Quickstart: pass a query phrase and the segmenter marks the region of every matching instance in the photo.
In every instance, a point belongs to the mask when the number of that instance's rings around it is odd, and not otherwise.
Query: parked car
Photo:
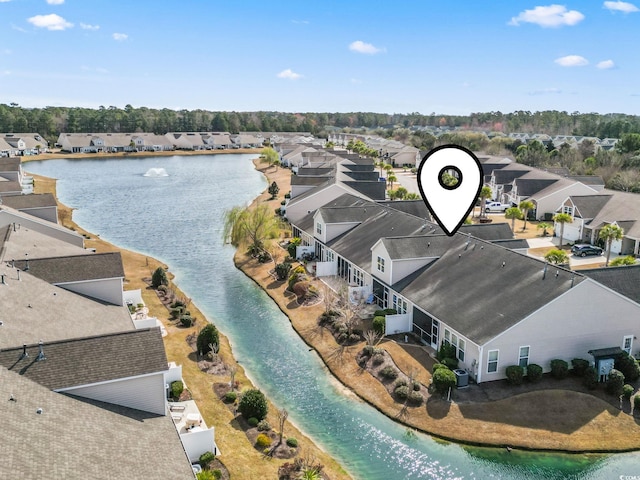
[[[603,255],[603,249],[599,247],[593,245],[587,244],[577,244],[571,247],[571,251],[573,255],[584,257],[588,255]]]
[[[504,204],[500,202],[490,202],[485,205],[485,211],[486,213],[495,212],[504,212],[509,208],[512,206],[508,204]]]

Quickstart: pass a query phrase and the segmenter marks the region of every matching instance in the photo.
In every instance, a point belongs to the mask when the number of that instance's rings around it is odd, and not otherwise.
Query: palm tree
[[[380,176],[381,178],[383,174],[383,170],[385,166],[385,164],[384,160],[380,160],[380,161],[376,163],[376,167],[377,165],[380,169]]]
[[[388,192],[388,196],[391,201],[397,200],[398,196],[397,190],[389,190]]]
[[[397,198],[401,200],[406,198],[407,194],[408,196],[408,191],[405,187],[401,186],[396,189]]]
[[[552,227],[552,225],[548,223],[544,222],[542,222],[537,225],[538,230],[539,229],[543,229],[542,237],[546,237],[548,234],[547,230]]]
[[[573,223],[573,217],[566,213],[557,213],[553,218],[554,222],[559,223],[561,227],[560,228],[560,239],[559,248],[562,248],[564,227],[565,223]]]
[[[491,197],[493,193],[490,187],[485,185],[482,188],[479,195],[480,199],[480,217],[486,217],[485,208],[485,201],[486,199]]]
[[[524,220],[523,231],[527,230],[526,229],[527,217],[529,210],[533,209],[535,206],[533,202],[529,200],[524,200],[520,202],[519,207],[523,212]]]
[[[413,192],[409,192],[405,197],[405,200],[418,200],[421,198],[419,194]]]
[[[556,249],[552,249],[548,253],[544,255],[545,260],[554,265],[567,264],[569,259],[567,254],[564,250]]]
[[[607,250],[605,266],[608,266],[610,258],[611,246],[614,240],[617,241],[621,240],[624,234],[624,230],[619,226],[615,224],[608,224],[601,228],[599,232],[599,238],[605,241]]]
[[[397,177],[395,175],[391,174],[387,176],[387,181],[389,185],[389,189],[391,189],[393,188],[393,184],[396,180],[397,182]]]
[[[509,207],[505,212],[505,218],[507,219],[511,219],[511,223],[512,231],[515,231],[515,219],[522,219],[523,217],[523,212],[517,207]]]
[[[393,166],[389,164],[385,164],[383,168],[384,168],[388,176],[389,175],[392,173]]]

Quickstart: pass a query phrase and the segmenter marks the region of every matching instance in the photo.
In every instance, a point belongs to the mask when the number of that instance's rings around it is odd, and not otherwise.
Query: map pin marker
[[[456,145],[443,145],[430,151],[422,161],[419,167],[417,176],[418,186],[427,207],[436,221],[448,236],[453,236],[463,223],[473,208],[483,185],[483,172],[481,164],[477,158],[469,149]]]

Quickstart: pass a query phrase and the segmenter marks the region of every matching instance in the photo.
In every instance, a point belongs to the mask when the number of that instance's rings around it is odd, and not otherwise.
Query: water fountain
[[[153,167],[155,168],[151,168],[142,176],[149,177],[165,177],[169,176],[165,169],[163,168],[157,168]]]

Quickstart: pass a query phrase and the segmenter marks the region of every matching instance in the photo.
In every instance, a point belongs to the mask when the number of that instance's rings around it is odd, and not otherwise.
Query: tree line
[[[640,116],[621,114],[605,114],[558,111],[517,111],[509,113],[495,112],[473,113],[469,115],[423,114],[418,113],[394,114],[367,112],[317,112],[295,113],[268,111],[245,112],[225,111],[156,109],[127,105],[123,108],[112,106],[94,109],[78,107],[62,107],[26,108],[11,104],[0,104],[0,132],[37,132],[54,141],[61,132],[74,133],[105,132],[109,133],[128,132],[151,132],[163,134],[169,131],[227,131],[234,133],[253,131],[309,132],[318,136],[325,136],[328,130],[335,128],[356,132],[360,129],[374,129],[378,135],[407,137],[418,134],[411,127],[459,127],[464,129],[503,132],[545,133],[551,135],[574,135],[619,138],[626,133],[640,133]]]

